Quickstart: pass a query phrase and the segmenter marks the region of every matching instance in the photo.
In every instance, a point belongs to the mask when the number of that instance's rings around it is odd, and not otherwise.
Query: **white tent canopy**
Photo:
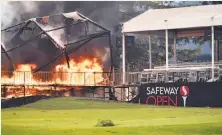
[[[195,28],[211,27],[211,38],[212,52],[212,56],[214,56],[214,27],[217,26],[222,26],[222,6],[221,4],[219,5],[196,6],[190,7],[173,8],[163,9],[153,9],[146,12],[128,21],[123,24],[122,33],[123,34],[122,39],[122,51],[123,57],[122,61],[123,67],[123,84],[125,84],[126,75],[125,54],[125,35],[128,33],[146,34],[146,32],[149,36],[149,52],[151,52],[151,48],[150,35],[155,31],[165,31],[166,61],[166,66],[165,70],[169,72],[168,48],[169,47],[168,40],[170,33],[169,35],[169,30]],[[212,79],[214,79],[214,57],[212,57],[212,75]],[[176,36],[174,36],[174,56],[176,59]],[[150,65],[152,64],[151,53],[149,53],[149,61]]]
[[[138,16],[124,23],[122,32],[127,33],[128,33],[147,31],[163,30],[168,29],[177,29],[188,28],[203,27],[216,26],[221,25],[222,19],[222,5],[220,4],[218,5],[197,6],[189,7],[178,8],[160,9],[155,9],[149,10]],[[212,19],[213,16],[213,21]]]

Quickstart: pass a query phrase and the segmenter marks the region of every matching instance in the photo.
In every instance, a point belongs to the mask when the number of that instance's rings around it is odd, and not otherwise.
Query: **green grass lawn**
[[[159,107],[149,106],[145,105],[131,104],[110,102],[98,101],[77,100],[70,97],[66,97],[62,98],[58,98],[42,100],[35,103],[16,108],[2,109],[2,135],[64,135],[62,134],[69,135],[112,135],[116,134],[121,135],[222,135],[222,109],[210,108],[193,108]],[[112,120],[115,125],[114,127],[96,127],[98,120]]]

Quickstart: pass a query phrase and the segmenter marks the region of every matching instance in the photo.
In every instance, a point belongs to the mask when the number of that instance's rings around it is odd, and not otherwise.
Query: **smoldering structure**
[[[100,84],[105,80],[110,80],[112,68],[112,53],[111,46],[110,31],[81,14],[77,12],[73,12],[69,13],[65,13],[57,15],[48,16],[33,18],[2,30],[2,40],[1,44],[3,60],[2,61],[2,71],[7,71],[2,74],[3,81],[2,83],[3,91],[3,97],[10,89],[13,90],[7,93],[18,91],[20,90],[10,88],[13,86],[20,86],[24,87],[24,91],[20,91],[18,95],[25,94],[22,96],[29,95],[34,95],[37,93],[30,90],[28,95],[27,93],[26,88],[31,86],[33,90],[39,90],[39,85],[44,86],[40,90],[51,89],[63,90],[63,88],[58,88],[60,84],[69,88],[77,86],[91,86],[89,87],[100,85],[106,86],[109,84]],[[89,58],[95,57],[99,62],[103,64],[103,73],[81,73],[64,73],[57,73],[51,72],[55,66],[61,64],[65,61],[69,69],[73,62],[71,59],[80,60],[82,56]],[[18,64],[30,64],[38,65],[29,73],[24,73],[24,75],[20,75],[16,70]],[[45,77],[41,78],[43,71],[50,71],[50,73],[44,74]],[[4,76],[14,78],[10,80],[5,79]],[[77,83],[74,82],[81,77],[83,79]],[[39,78],[34,81],[33,78]],[[86,80],[88,75],[89,81]],[[20,77],[19,81],[15,80]],[[103,77],[105,73],[107,77]],[[44,93],[42,90],[41,94]]]
[[[35,72],[42,70],[45,67],[64,55],[69,66],[69,55],[74,52],[81,49],[84,45],[86,46],[93,42],[97,42],[99,41],[95,39],[101,38],[100,42],[108,42],[105,44],[109,46],[93,46],[101,49],[104,48],[109,48],[111,46],[110,39],[110,31],[96,23],[88,18],[77,12],[73,12],[69,13],[65,13],[60,15],[47,16],[43,17],[33,18],[14,26],[12,26],[2,30],[2,43],[1,45],[2,49],[2,53],[6,54],[8,60],[15,64],[26,63],[32,62],[36,63],[39,67]],[[107,37],[104,41],[103,37]],[[1,64],[5,66],[4,62]],[[111,53],[111,49],[109,52]],[[87,52],[83,52],[84,54]],[[43,56],[45,57],[38,57]]]

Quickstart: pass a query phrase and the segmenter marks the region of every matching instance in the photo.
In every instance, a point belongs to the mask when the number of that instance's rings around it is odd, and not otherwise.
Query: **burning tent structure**
[[[2,69],[7,72],[2,72],[2,85],[7,86],[33,86],[52,87],[60,85],[72,87],[75,86],[99,86],[104,85],[104,79],[106,81],[110,79],[112,69],[111,42],[110,36],[111,32],[78,12],[72,12],[55,15],[33,18],[25,21],[13,26],[1,30],[2,34],[1,49],[2,47],[2,56],[6,56],[7,60],[3,58]],[[10,66],[14,68],[12,72],[5,62],[10,62]],[[106,63],[108,60],[110,62],[107,67]],[[106,70],[104,70],[104,65],[106,65]],[[90,48],[90,52],[86,50]],[[50,72],[42,72],[46,70]]]
[[[92,40],[101,37],[107,36],[110,45],[110,31],[96,23],[88,18],[77,12],[72,12],[70,13],[65,13],[57,15],[33,18],[2,30],[2,42],[1,46],[2,50],[2,53],[6,54],[7,58],[13,63],[11,58],[7,54],[19,48],[26,46],[30,46],[33,42],[37,40],[37,44],[42,44],[46,45],[43,40],[47,39],[47,44],[52,43],[57,49],[56,51],[49,47],[49,45],[46,47],[51,51],[47,53],[54,53],[53,56],[56,54],[53,52],[61,52],[57,56],[52,59],[44,64],[34,71],[35,72],[39,71],[63,55],[65,56],[69,68],[69,54],[79,49],[83,46],[88,43]],[[11,49],[5,49],[9,47]],[[21,56],[26,54],[20,54]],[[13,55],[14,53],[10,54]],[[43,61],[43,59],[40,60]]]

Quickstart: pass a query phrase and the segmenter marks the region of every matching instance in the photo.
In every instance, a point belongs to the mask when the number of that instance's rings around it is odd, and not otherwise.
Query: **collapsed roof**
[[[64,54],[69,67],[69,54],[77,50],[87,43],[96,38],[105,36],[109,37],[109,44],[110,42],[110,31],[93,21],[81,14],[77,12],[71,12],[69,13],[65,13],[57,15],[48,16],[33,18],[25,21],[13,26],[1,30],[2,34],[2,42],[1,46],[2,50],[2,53],[6,54],[7,58],[12,62],[11,59],[7,53],[16,50],[16,49],[26,45],[35,40],[46,38],[50,40],[61,52],[61,53],[35,71],[36,72],[40,70],[48,65]]]

